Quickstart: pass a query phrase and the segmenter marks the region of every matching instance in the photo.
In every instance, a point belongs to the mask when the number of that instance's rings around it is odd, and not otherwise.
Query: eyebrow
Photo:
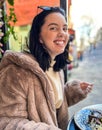
[[[55,23],[51,23],[47,26],[55,25],[57,26],[59,25]],[[66,24],[64,24],[64,26],[69,26]]]

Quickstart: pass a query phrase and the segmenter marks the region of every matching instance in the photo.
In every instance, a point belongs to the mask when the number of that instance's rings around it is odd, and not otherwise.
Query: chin
[[[56,54],[59,55],[63,53],[65,51],[60,51],[60,52]]]

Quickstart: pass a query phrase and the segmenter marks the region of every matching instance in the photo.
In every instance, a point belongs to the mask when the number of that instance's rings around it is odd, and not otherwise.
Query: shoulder
[[[23,52],[17,52],[9,50],[7,50],[4,55],[1,61],[0,66],[0,70],[6,68],[4,67],[15,66],[17,69],[17,66],[20,70],[21,69],[32,72],[33,74],[40,75],[45,73],[43,71],[36,60],[33,56],[34,55],[29,54],[31,53]]]

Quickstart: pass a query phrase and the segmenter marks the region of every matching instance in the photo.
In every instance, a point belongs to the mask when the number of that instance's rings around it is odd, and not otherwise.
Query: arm
[[[87,97],[88,93],[91,92],[93,85],[89,83],[80,81],[78,80],[73,80],[75,81],[68,82],[66,83],[65,88],[65,92],[67,100],[68,105],[70,106],[75,104]]]

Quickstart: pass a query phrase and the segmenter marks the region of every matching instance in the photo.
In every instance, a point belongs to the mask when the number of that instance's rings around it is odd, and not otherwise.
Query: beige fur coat
[[[86,96],[80,88],[79,85],[79,81],[75,81],[67,83],[62,85],[63,87],[63,92],[64,100],[62,106],[57,110],[56,110],[54,102],[54,93],[51,85],[49,80],[48,80],[47,76],[39,66],[35,59],[29,54],[7,51],[3,57],[3,58],[0,64],[0,130],[66,130],[68,122],[68,107],[78,102],[84,98],[86,97]]]

